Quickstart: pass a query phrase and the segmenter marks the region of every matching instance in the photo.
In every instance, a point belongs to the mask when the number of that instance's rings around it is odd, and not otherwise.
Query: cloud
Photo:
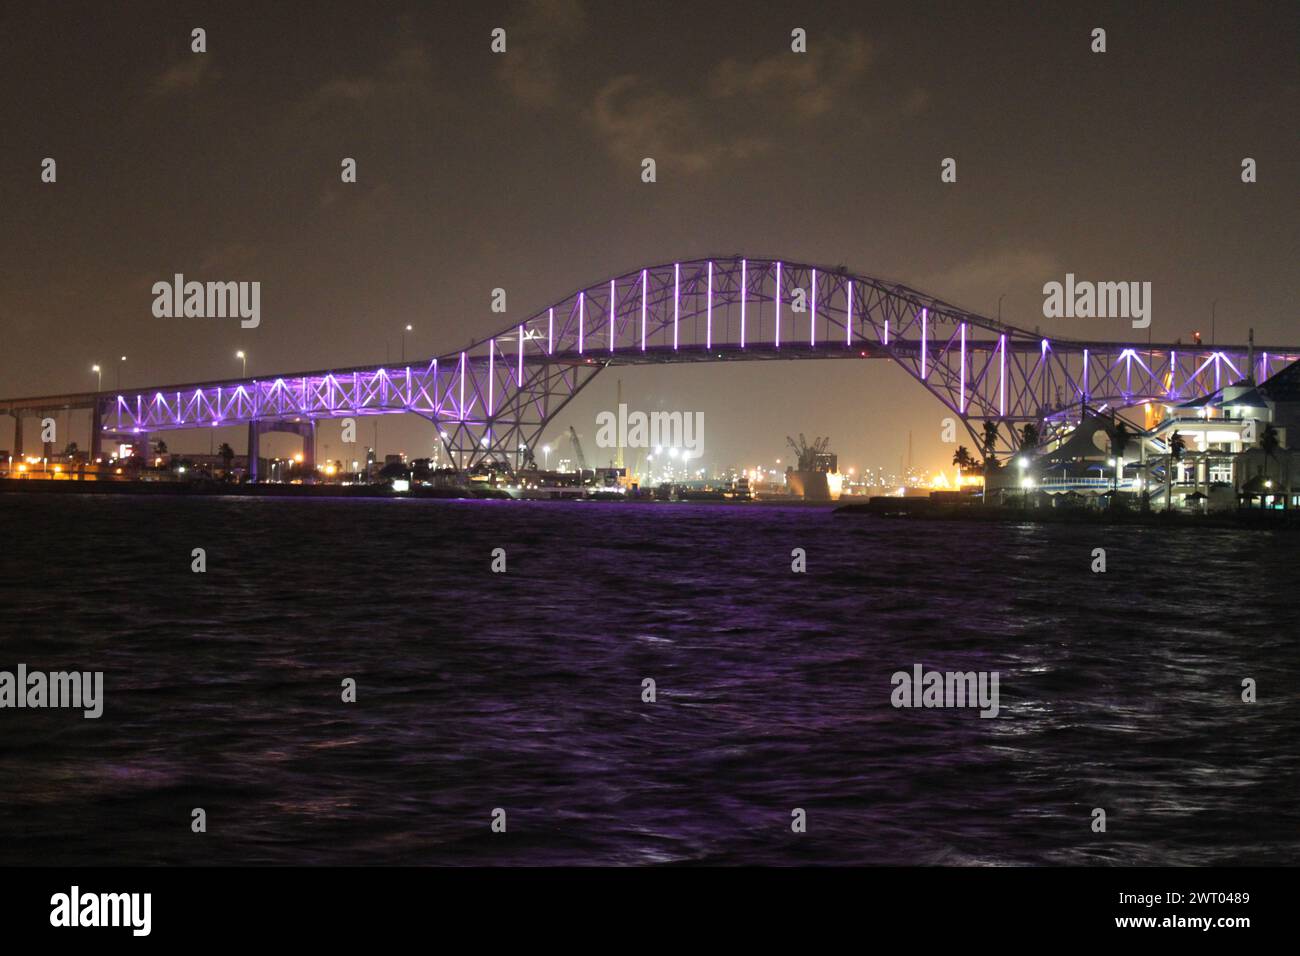
[[[359,76],[340,76],[329,79],[316,88],[300,106],[298,112],[302,118],[309,118],[342,104],[361,106],[377,101],[401,101],[408,104],[414,100],[428,97],[434,87],[431,78],[433,63],[429,50],[422,43],[409,43],[399,48],[374,74]]]
[[[151,92],[156,96],[163,96],[196,88],[207,78],[217,79],[219,72],[211,68],[212,54],[190,54],[169,67],[151,83]]]
[[[901,104],[900,111],[905,117],[914,117],[928,109],[930,102],[930,96],[927,90],[918,87],[910,91],[904,98]]]
[[[320,209],[339,216],[350,217],[350,222],[359,227],[378,227],[391,222],[399,200],[396,190],[388,183],[379,182],[367,187],[359,185],[336,185],[321,192],[319,200]]]
[[[689,173],[703,172],[728,159],[745,159],[764,150],[769,144],[762,137],[746,136],[724,138],[716,129],[704,123],[693,100],[646,87],[637,76],[628,74],[610,80],[596,95],[591,117],[598,136],[609,153],[619,161],[639,164],[644,157],[654,158],[660,168],[667,166]]]
[[[771,148],[771,116],[811,120],[831,114],[854,84],[865,75],[875,58],[874,46],[858,33],[841,39],[831,38],[814,45],[810,53],[779,52],[753,62],[728,57],[710,71],[702,92],[691,95],[678,94],[648,85],[637,75],[616,76],[597,91],[591,113],[593,125],[605,149],[619,162],[638,162],[645,157],[653,157],[659,166],[669,166],[686,173],[703,173],[735,160],[745,160]]]
[[[1022,303],[1040,296],[1043,283],[1064,273],[1059,259],[1054,253],[1035,250],[1007,248],[973,257],[942,271],[919,277],[908,285],[950,303],[987,316],[996,316],[998,297],[1005,294],[1003,317],[1005,321],[1013,322],[1005,302],[1015,299]]]
[[[586,14],[579,0],[541,0],[523,6],[519,13],[508,18],[506,53],[496,55],[500,62],[500,80],[517,101],[529,106],[555,106],[559,100],[559,79],[565,48],[582,35],[586,28]]]
[[[783,107],[804,118],[818,117],[831,112],[841,95],[863,76],[876,57],[874,46],[863,36],[855,33],[843,38],[830,38],[811,44],[808,53],[779,52],[753,62],[730,58],[723,61],[712,72],[708,85],[710,96],[721,99],[742,96],[782,101]]]
[[[259,249],[251,244],[239,241],[231,241],[207,245],[198,261],[198,271],[204,275],[229,276],[244,273],[259,262]]]

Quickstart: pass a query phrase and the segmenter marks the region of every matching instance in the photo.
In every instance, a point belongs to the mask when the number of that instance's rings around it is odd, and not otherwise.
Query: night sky
[[[1211,302],[1217,299],[1217,341],[1300,346],[1297,215],[1300,7],[1293,3],[584,3],[6,3],[0,20],[0,396],[93,390],[95,361],[111,389],[122,353],[124,388],[237,376],[242,348],[255,375],[395,360],[408,322],[407,358],[440,354],[519,321],[579,288],[648,264],[709,255],[773,255],[902,281],[970,309],[1008,321],[1050,335],[1147,341],[1123,319],[1044,320],[1042,285],[1072,272],[1084,280],[1152,282],[1154,342],[1210,332]],[[787,362],[622,369],[601,374],[546,433],[553,446],[570,424],[594,437],[596,411],[613,407],[617,378],[631,408],[704,411],[706,466],[751,466],[787,457],[786,433],[829,434],[844,466],[897,468],[913,430],[918,465],[947,465],[953,449],[938,442],[943,406],[888,362]],[[150,286],[179,272],[196,279],[261,281],[262,326],[242,331],[236,319],[155,319]],[[433,426],[413,416],[380,424],[380,451],[429,454]],[[339,457],[336,424],[320,427],[320,456]],[[208,436],[195,432],[172,450],[207,451]],[[491,289],[507,289],[509,313],[490,312]],[[341,158],[357,159],[358,183],[340,182]],[[640,159],[656,158],[658,182],[641,183]],[[40,182],[42,158],[57,159],[57,184]],[[190,53],[192,28],[206,29],[208,53]],[[944,157],[958,160],[958,182],[939,182]],[[789,51],[794,27],[807,29],[808,53]],[[1107,29],[1107,53],[1090,52],[1092,28]],[[1258,183],[1241,182],[1242,158],[1258,161]],[[507,29],[507,53],[491,53],[490,32]],[[223,436],[243,452],[243,431]]]

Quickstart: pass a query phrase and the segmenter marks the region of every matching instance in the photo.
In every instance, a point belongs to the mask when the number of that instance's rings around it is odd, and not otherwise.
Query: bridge
[[[464,469],[492,459],[515,467],[555,416],[602,370],[614,366],[696,362],[883,359],[895,362],[964,424],[978,447],[983,447],[982,421],[997,423],[999,454],[1016,448],[1015,428],[1028,422],[1042,427],[1077,422],[1085,407],[1123,409],[1149,401],[1187,401],[1253,374],[1260,381],[1300,356],[1300,348],[1159,344],[1050,338],[979,315],[904,285],[828,267],[771,258],[727,256],[666,263],[626,272],[575,293],[461,350],[398,365],[372,365],[112,391],[0,400],[0,411],[15,417],[15,456],[24,453],[23,418],[79,409],[90,411],[93,459],[106,441],[145,443],[155,434],[180,429],[248,425],[250,462],[256,462],[259,435],[278,430],[304,435],[304,453],[310,466],[316,420],[389,414],[416,414],[434,423],[453,462]]]

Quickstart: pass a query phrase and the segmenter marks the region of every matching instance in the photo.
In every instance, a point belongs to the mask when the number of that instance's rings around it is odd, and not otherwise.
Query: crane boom
[[[571,442],[573,446],[576,461],[580,471],[587,469],[587,465],[579,438],[574,428],[571,425],[569,430]]]

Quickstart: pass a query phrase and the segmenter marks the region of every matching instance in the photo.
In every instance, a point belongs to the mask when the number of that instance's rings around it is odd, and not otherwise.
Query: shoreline
[[[1300,511],[1241,510],[1203,514],[1163,511],[1066,509],[1022,508],[1001,506],[961,505],[933,502],[928,499],[898,499],[876,498],[869,502],[841,505],[834,510],[836,514],[865,515],[870,517],[900,520],[1024,523],[1171,528],[1225,528],[1259,530],[1300,530]],[[897,504],[907,500],[907,505]]]
[[[1225,528],[1292,531],[1300,529],[1300,510],[1286,511],[1242,510],[1201,515],[1160,511],[1022,508],[939,502],[926,498],[875,497],[867,501],[809,501],[801,499],[710,499],[671,501],[650,496],[631,498],[517,497],[497,488],[415,488],[398,493],[383,485],[355,485],[227,484],[219,482],[177,482],[41,480],[0,478],[0,493],[67,496],[244,497],[293,499],[450,500],[471,501],[486,500],[526,502],[577,501],[591,504],[720,505],[730,507],[777,507],[826,510],[839,514],[894,520],[947,521],[982,523],[1022,523],[1170,528]]]
[[[201,497],[336,498],[461,500],[494,500],[527,502],[576,501],[594,504],[660,504],[664,505],[701,504],[735,506],[771,506],[832,509],[836,502],[795,499],[754,499],[743,501],[728,499],[708,499],[668,501],[649,495],[626,498],[619,496],[516,497],[499,488],[455,488],[415,487],[403,492],[396,492],[386,485],[294,484],[229,484],[211,481],[180,482],[43,480],[0,478],[0,494],[107,495],[176,497],[192,496]]]

